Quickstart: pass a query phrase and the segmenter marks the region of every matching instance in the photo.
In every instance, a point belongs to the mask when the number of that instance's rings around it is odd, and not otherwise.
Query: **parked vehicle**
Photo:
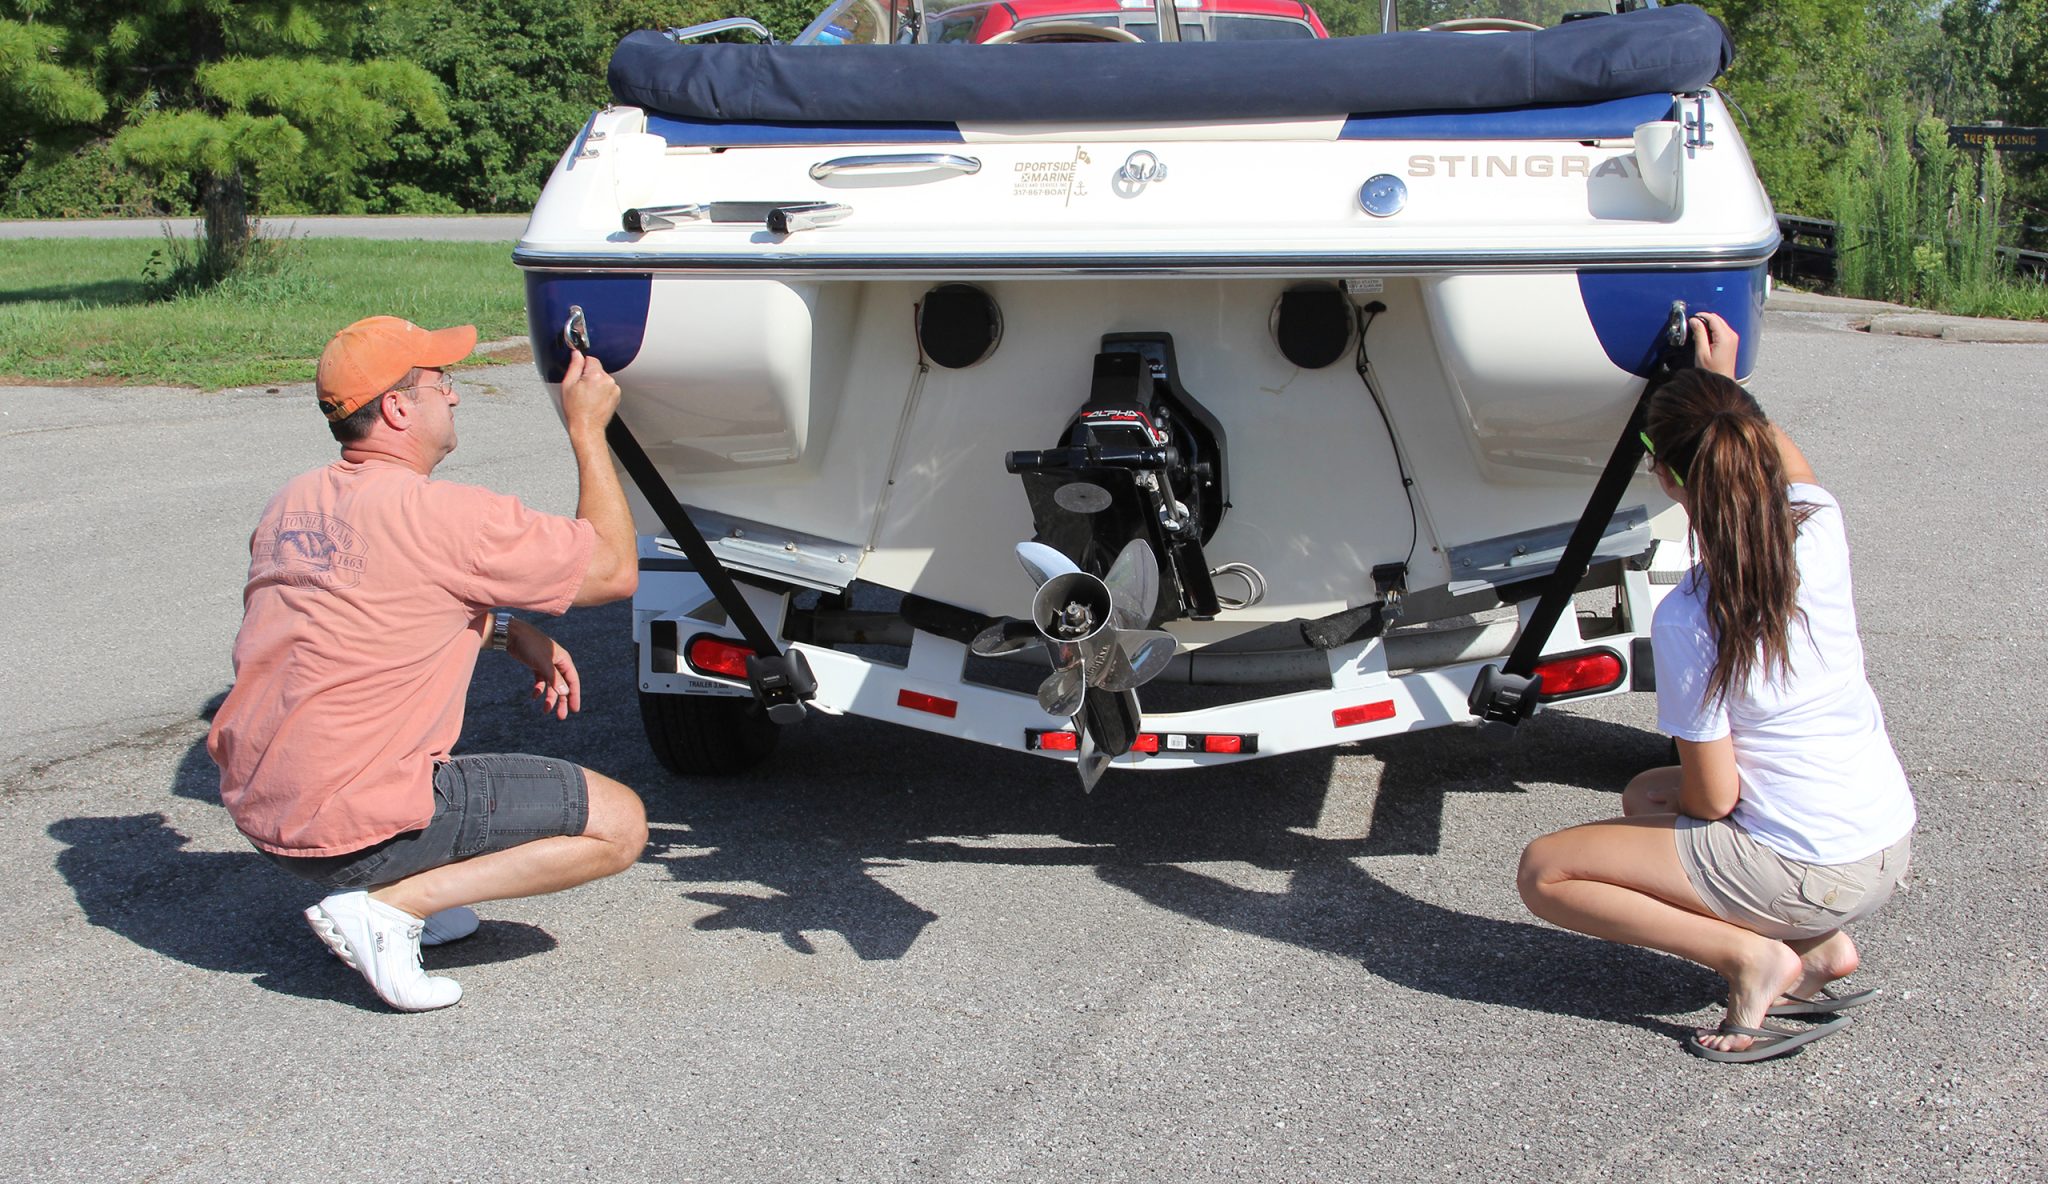
[[[932,16],[929,40],[936,44],[1098,39],[1158,41],[1159,22],[1155,4],[1146,0],[985,0],[948,9]],[[1298,0],[1175,0],[1173,8],[1181,42],[1326,38],[1328,34],[1313,9]]]
[[[593,116],[554,172],[514,257],[525,272],[537,367],[558,383],[573,340],[600,356],[626,391],[613,437],[637,493],[643,573],[632,617],[647,734],[668,767],[689,774],[743,770],[809,709],[868,717],[1076,763],[1088,785],[1108,767],[1155,770],[1224,763],[1479,719],[1519,721],[1544,702],[1648,688],[1650,610],[1686,564],[1682,523],[1641,470],[1632,419],[1648,382],[1682,357],[1683,311],[1718,311],[1742,333],[1744,374],[1756,353],[1766,263],[1780,234],[1734,123],[1710,83],[1732,56],[1721,26],[1689,5],[1592,15],[1539,29],[1518,18],[1440,15],[1433,29],[1348,38],[1224,39],[1224,18],[1266,19],[1267,0],[1108,9],[1054,0],[926,11],[915,1],[840,0],[792,44],[703,44],[681,34],[635,33],[612,59],[613,106]]]

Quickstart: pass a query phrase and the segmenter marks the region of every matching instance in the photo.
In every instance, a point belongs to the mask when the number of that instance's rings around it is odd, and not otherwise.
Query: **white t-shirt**
[[[1768,681],[1757,671],[1745,687],[1731,687],[1724,700],[1707,703],[1704,692],[1716,658],[1716,641],[1705,607],[1705,572],[1695,565],[1656,609],[1652,629],[1660,729],[1680,739],[1701,743],[1731,735],[1742,791],[1732,817],[1762,843],[1788,857],[1806,863],[1837,864],[1859,860],[1886,848],[1910,832],[1917,818],[1913,798],[1884,726],[1881,709],[1866,677],[1851,591],[1849,552],[1840,506],[1824,489],[1796,483],[1788,488],[1792,502],[1818,506],[1800,527],[1795,548],[1800,580],[1795,603],[1806,614],[1789,627],[1790,670]]]

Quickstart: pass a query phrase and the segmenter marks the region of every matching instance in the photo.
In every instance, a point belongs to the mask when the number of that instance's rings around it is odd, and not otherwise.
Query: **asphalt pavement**
[[[1452,729],[1171,777],[1115,771],[1084,801],[1069,767],[855,719],[812,719],[754,776],[721,785],[661,773],[640,736],[624,607],[574,612],[553,626],[586,673],[585,712],[564,724],[536,717],[508,660],[486,656],[470,696],[466,749],[548,751],[618,776],[647,796],[653,843],[628,873],[563,895],[486,905],[480,934],[425,959],[467,989],[453,1010],[393,1015],[307,933],[297,913],[317,894],[250,852],[224,814],[203,742],[206,714],[227,688],[248,529],[278,482],[333,455],[307,390],[0,389],[0,578],[9,662],[0,714],[0,1178],[14,1180],[650,1179],[720,1181],[1694,1180],[2017,1181],[2048,1178],[2044,933],[2048,933],[2041,712],[2047,538],[2032,481],[2047,443],[2048,349],[1867,334],[1833,311],[1769,313],[1756,389],[1847,508],[1868,664],[1923,812],[1910,891],[1856,930],[1867,960],[1854,983],[1885,988],[1851,1028],[1790,1058],[1746,1068],[1684,1056],[1683,1033],[1717,1017],[1718,979],[1682,961],[1560,932],[1529,917],[1513,891],[1516,854],[1535,834],[1616,812],[1619,788],[1666,751],[1643,694],[1548,712],[1506,738]],[[441,471],[568,512],[575,492],[567,444],[530,366],[465,371],[460,448]]]

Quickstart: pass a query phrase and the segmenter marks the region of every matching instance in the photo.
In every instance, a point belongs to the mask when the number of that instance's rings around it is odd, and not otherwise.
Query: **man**
[[[464,938],[478,926],[470,903],[557,891],[624,870],[642,853],[647,836],[643,806],[627,786],[567,762],[525,755],[449,756],[460,733],[466,688],[481,649],[502,649],[534,674],[534,695],[559,719],[580,708],[580,678],[568,651],[506,609],[551,613],[628,598],[637,586],[636,533],[603,436],[620,391],[596,359],[572,353],[562,392],[563,413],[581,489],[576,519],[543,514],[483,488],[429,480],[436,465],[455,448],[457,392],[443,370],[473,351],[473,325],[432,331],[382,315],[351,324],[328,343],[317,370],[317,400],[341,449],[341,460],[293,479],[272,499],[253,535],[243,623],[234,646],[236,682],[213,721],[207,749],[221,770],[222,800],[246,838],[278,864],[333,891],[305,914],[316,935],[395,1009],[414,1011],[450,1006],[462,995],[459,983],[423,972],[419,946]]]

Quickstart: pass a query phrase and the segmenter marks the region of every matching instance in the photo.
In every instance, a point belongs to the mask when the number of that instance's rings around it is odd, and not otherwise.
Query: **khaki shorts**
[[[1873,912],[1889,900],[1910,869],[1910,833],[1886,849],[1858,861],[1834,865],[1808,864],[1785,856],[1759,842],[1731,819],[1705,821],[1680,815],[1673,829],[1679,860],[1699,896],[1714,914],[1729,922],[1779,940],[1789,941],[1823,936]]]

